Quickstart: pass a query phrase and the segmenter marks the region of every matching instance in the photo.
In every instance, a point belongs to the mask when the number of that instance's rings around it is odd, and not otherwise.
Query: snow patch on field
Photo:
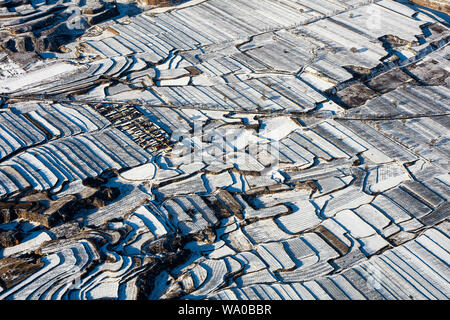
[[[52,239],[48,233],[44,231],[34,232],[21,243],[15,246],[2,249],[0,252],[0,258],[10,256],[14,254],[22,252],[35,250],[39,248],[44,242],[52,240]]]
[[[155,176],[156,171],[156,167],[153,163],[149,163],[134,168],[126,171],[120,174],[123,179],[136,181],[145,180],[150,180],[154,178]]]
[[[46,66],[44,71],[40,69],[36,70],[23,74],[18,77],[4,79],[0,81],[0,92],[13,92],[19,89],[47,80],[57,77],[65,73],[73,72],[79,68],[74,65],[66,63],[56,63],[51,65]]]
[[[279,117],[275,118],[271,118],[263,121],[262,131],[260,129],[259,135],[266,138],[275,140],[279,141],[291,133],[299,128],[299,126],[292,118],[288,117]]]

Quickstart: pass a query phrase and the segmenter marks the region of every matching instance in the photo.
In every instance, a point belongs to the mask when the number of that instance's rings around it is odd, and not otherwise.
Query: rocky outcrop
[[[63,2],[45,1],[35,5],[33,1],[6,1],[2,4],[0,16],[0,24],[2,28],[0,35],[2,39],[3,47],[13,52],[31,52],[58,51],[61,46],[68,43],[80,35],[89,27],[118,15],[118,11],[116,7],[112,2],[100,0],[88,1],[80,7],[79,5],[75,6],[69,2]]]

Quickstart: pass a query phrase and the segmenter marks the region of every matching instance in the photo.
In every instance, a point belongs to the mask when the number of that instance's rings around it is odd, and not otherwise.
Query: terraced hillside
[[[228,299],[445,300],[450,297],[449,150],[450,83],[449,16],[405,1],[336,0],[210,0],[183,2],[177,6],[146,7],[140,12],[100,21],[64,45],[64,51],[51,50],[51,46],[34,46],[36,54],[25,63],[15,52],[3,51],[0,63],[0,299]],[[3,1],[8,9],[18,1]]]
[[[113,1],[94,0],[95,1],[85,1],[48,0],[42,1],[18,0],[4,0],[0,2],[0,19],[2,47],[13,52],[23,52],[52,50],[53,51],[59,50],[59,47],[73,40],[76,36],[82,34],[88,27],[120,14],[117,7]]]
[[[450,12],[450,6],[448,2],[444,0],[413,0],[412,2],[434,9],[448,13]]]

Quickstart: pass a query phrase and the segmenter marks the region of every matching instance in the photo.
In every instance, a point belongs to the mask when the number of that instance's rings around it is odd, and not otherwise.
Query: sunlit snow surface
[[[185,1],[180,6],[139,8],[133,3],[117,6],[92,0],[92,10],[85,8],[81,16],[96,25],[81,30],[58,51],[34,38],[33,47],[28,42],[35,20],[22,21],[18,13],[52,16],[55,4],[43,0],[41,6],[0,4],[5,45],[0,61],[0,299],[271,299],[441,299],[449,299],[449,142],[449,15],[402,1],[334,0],[277,1],[273,0]],[[112,16],[95,17],[103,11]]]

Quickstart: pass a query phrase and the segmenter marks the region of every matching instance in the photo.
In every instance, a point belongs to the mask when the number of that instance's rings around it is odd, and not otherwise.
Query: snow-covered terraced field
[[[82,13],[95,24],[57,50],[35,41],[34,53],[15,52],[11,43],[0,60],[0,300],[174,299],[265,300],[446,300],[450,298],[449,149],[449,59],[450,17],[404,1],[328,0],[313,1],[281,0],[207,0],[166,7],[136,9],[135,4],[123,4],[116,19],[109,4],[98,1]],[[25,22],[9,9],[17,5],[0,0],[0,11],[12,17],[0,19],[0,30],[18,29]],[[67,7],[23,3],[31,22]]]

